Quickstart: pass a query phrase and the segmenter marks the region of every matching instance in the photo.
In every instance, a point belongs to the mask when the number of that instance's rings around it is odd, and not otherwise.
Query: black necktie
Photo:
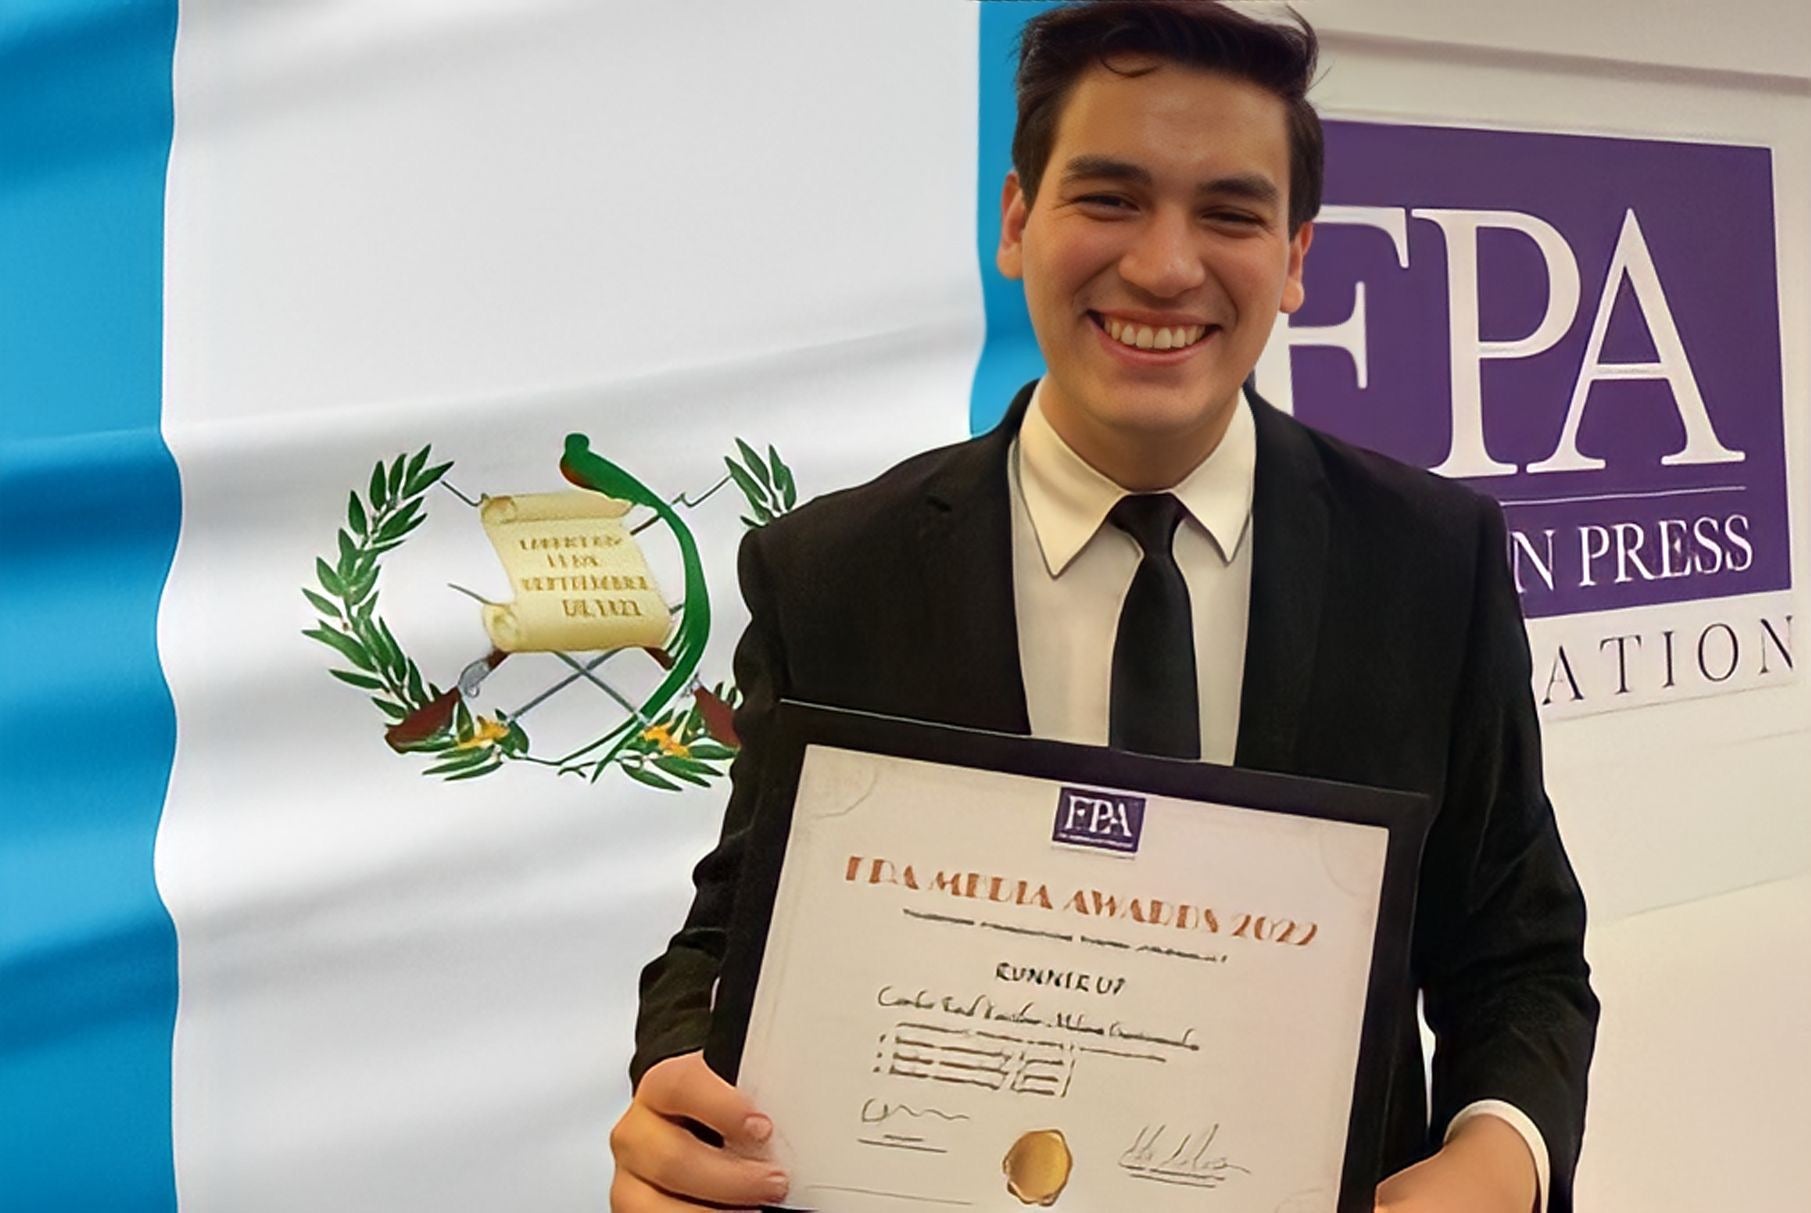
[[[1199,705],[1191,612],[1187,586],[1172,554],[1172,539],[1186,509],[1174,495],[1163,493],[1124,496],[1113,508],[1108,519],[1137,542],[1144,553],[1121,610],[1112,658],[1109,738],[1111,747],[1146,754],[1194,759],[1200,755]]]

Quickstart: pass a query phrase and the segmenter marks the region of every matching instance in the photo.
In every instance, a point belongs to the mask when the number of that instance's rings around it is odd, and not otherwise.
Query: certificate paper
[[[1422,802],[1416,798],[788,706],[782,731],[790,810],[757,825],[745,882],[710,1055],[775,1123],[775,1157],[792,1175],[791,1206],[829,1210],[971,1209],[1202,1210],[1320,1213],[1370,1208],[1381,1094],[1370,1117],[1356,1114],[1368,1006],[1399,981],[1412,897],[1400,870],[1419,848]]]

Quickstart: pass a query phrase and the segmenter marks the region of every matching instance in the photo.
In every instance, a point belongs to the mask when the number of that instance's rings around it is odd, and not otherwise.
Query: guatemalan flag
[[[25,1210],[598,1209],[609,1186],[608,1128],[624,1105],[637,972],[684,915],[690,866],[715,837],[732,751],[730,653],[744,619],[733,573],[740,534],[817,492],[866,479],[910,451],[965,438],[984,325],[975,254],[978,20],[973,6],[507,3],[485,0],[255,5],[217,0],[9,0],[0,7],[0,395],[5,427],[6,696],[13,734],[0,832],[0,1207]],[[510,526],[534,540],[593,536],[524,592],[497,553]],[[626,510],[567,517],[587,468]],[[516,624],[530,645],[489,663]]]

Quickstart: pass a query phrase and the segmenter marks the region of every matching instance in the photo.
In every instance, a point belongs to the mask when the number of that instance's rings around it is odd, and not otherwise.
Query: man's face
[[[1130,55],[1114,64],[1122,70],[1157,63],[1156,71],[1127,79],[1096,65],[1076,82],[1061,109],[1054,144],[1035,204],[1028,209],[1015,174],[1007,177],[998,265],[1005,276],[1022,279],[1032,324],[1048,369],[1043,405],[1065,438],[1091,437],[1122,448],[1181,444],[1198,460],[1217,442],[1279,314],[1302,304],[1301,270],[1312,226],[1287,234],[1288,144],[1285,102],[1258,86],[1229,76]]]

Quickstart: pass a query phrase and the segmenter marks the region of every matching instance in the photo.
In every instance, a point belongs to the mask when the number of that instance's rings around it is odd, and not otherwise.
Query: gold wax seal
[[[1070,1178],[1073,1159],[1063,1135],[1058,1129],[1027,1131],[1015,1141],[1003,1159],[1002,1169],[1006,1177],[1008,1191],[1024,1205],[1050,1206],[1056,1202]]]

